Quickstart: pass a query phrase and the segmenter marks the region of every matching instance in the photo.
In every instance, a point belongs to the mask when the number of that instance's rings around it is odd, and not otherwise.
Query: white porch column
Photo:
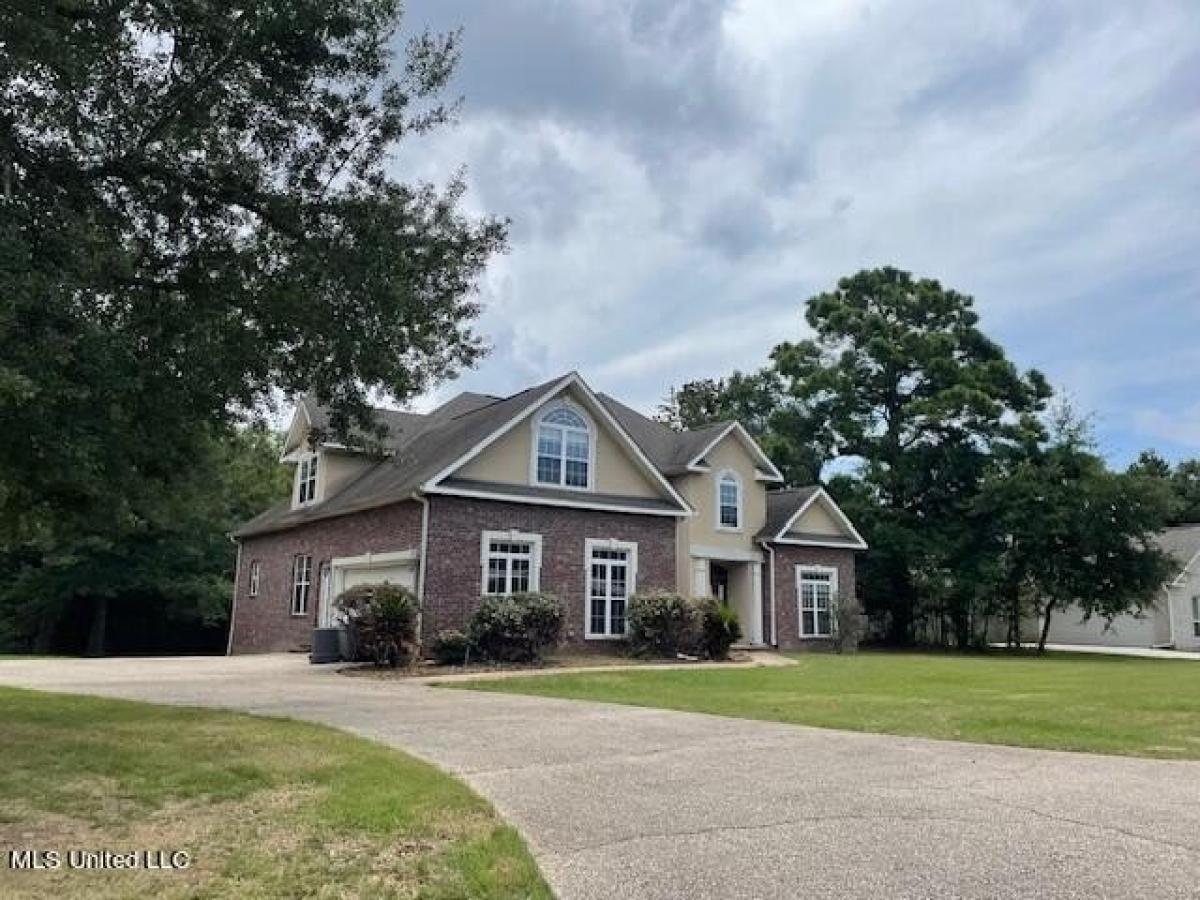
[[[697,597],[708,597],[712,592],[709,569],[709,560],[705,558],[692,558],[692,596]]]
[[[750,569],[752,622],[748,623],[746,631],[746,639],[754,644],[764,644],[763,625],[763,595],[762,562],[750,562]]]

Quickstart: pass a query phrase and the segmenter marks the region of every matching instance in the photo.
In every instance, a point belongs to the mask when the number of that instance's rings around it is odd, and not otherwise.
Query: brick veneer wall
[[[484,530],[514,530],[542,535],[542,563],[539,589],[559,596],[566,608],[565,634],[570,643],[583,643],[585,604],[585,540],[591,538],[637,542],[638,546],[637,590],[656,588],[675,590],[675,518],[663,516],[642,515],[439,496],[430,497],[430,511],[423,629],[426,642],[444,628],[462,628],[479,603],[482,588],[481,535]]]
[[[422,506],[414,500],[310,523],[286,530],[243,539],[233,626],[232,652],[243,652],[292,650],[309,647],[318,611],[320,566],[333,558],[394,551],[420,550]],[[294,557],[299,554],[312,554],[313,564],[308,615],[291,616]],[[251,563],[255,560],[261,562],[259,593],[255,598],[248,597]]]
[[[839,602],[856,602],[855,575],[855,551],[841,549],[775,544],[773,580],[776,609],[777,644],[781,649],[796,650],[822,649],[832,646],[832,640],[801,639],[799,635],[799,612],[797,599],[795,565],[818,565],[837,568]]]

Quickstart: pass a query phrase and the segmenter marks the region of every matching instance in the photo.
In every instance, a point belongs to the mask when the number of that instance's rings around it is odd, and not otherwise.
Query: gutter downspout
[[[229,540],[236,545],[237,549],[233,587],[227,643],[226,656],[232,655],[237,598],[240,581],[240,569],[242,554],[242,542],[232,534],[228,534]]]
[[[1163,589],[1168,618],[1168,642],[1170,646],[1176,646],[1177,644],[1175,633],[1175,620],[1171,592],[1171,585],[1164,585]]]
[[[768,577],[770,585],[770,642],[772,646],[778,647],[777,632],[777,623],[774,550],[768,542],[760,542],[768,555]]]
[[[417,583],[418,613],[418,645],[423,645],[425,636],[423,631],[424,619],[426,570],[429,524],[430,504],[428,498],[420,494],[414,494],[414,499],[422,505],[422,520],[419,565]]]

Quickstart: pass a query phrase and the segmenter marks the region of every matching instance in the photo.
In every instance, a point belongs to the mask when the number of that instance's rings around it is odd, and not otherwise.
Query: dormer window
[[[717,480],[717,512],[718,516],[717,527],[724,530],[737,530],[741,528],[742,518],[742,482],[736,473],[727,470],[720,473]]]
[[[297,472],[297,505],[303,505],[315,501],[316,497],[319,457],[316,453],[302,458],[299,462]]]
[[[588,419],[568,405],[560,405],[552,408],[536,420],[536,444],[533,464],[535,484],[587,490],[591,486],[592,452],[592,434]]]

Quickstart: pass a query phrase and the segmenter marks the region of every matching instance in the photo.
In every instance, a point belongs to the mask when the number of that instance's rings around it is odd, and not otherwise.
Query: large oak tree
[[[449,122],[456,105],[441,98],[459,54],[457,34],[398,37],[399,0],[240,0],[31,0],[0,5],[0,404],[0,545],[61,554],[99,545],[113,548],[155,527],[162,493],[216,430],[254,409],[276,392],[309,392],[334,406],[337,430],[361,415],[373,389],[402,401],[475,361],[486,348],[471,329],[477,280],[488,259],[505,245],[505,223],[460,212],[461,179],[442,187],[401,179],[395,160],[397,142]]]

